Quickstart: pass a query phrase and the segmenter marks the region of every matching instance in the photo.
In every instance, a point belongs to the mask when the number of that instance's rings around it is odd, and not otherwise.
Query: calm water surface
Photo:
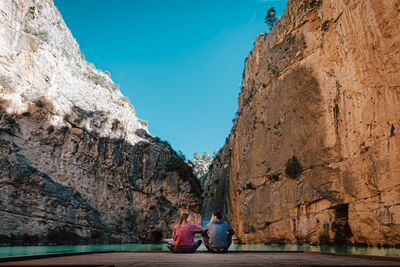
[[[96,245],[71,245],[49,246],[20,246],[0,247],[0,257],[49,254],[59,253],[74,252],[100,251],[117,250],[134,250],[138,251],[159,250],[168,251],[167,244],[100,244]],[[297,245],[274,245],[252,244],[232,244],[229,250],[232,251],[275,251],[279,250],[292,251],[314,251],[340,253],[361,254],[365,255],[388,256],[400,257],[400,249],[392,248],[374,248],[370,247],[364,248],[349,246],[345,247],[323,246]],[[203,245],[197,251],[205,251],[206,249]]]

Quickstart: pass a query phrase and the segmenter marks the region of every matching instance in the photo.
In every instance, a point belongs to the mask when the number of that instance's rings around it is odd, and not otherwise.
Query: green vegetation
[[[176,152],[171,146],[169,142],[161,139],[158,137],[151,137],[152,141],[167,146],[171,153],[171,155],[166,165],[166,171],[171,172],[178,172],[179,178],[190,183],[191,190],[196,196],[201,197],[201,187],[200,183],[197,178],[193,174],[193,169],[188,163],[184,154],[180,151]]]
[[[173,150],[169,142],[165,140],[162,140],[162,139],[158,137],[154,137],[153,140],[153,141],[157,143],[161,143],[168,146],[170,150]]]
[[[321,31],[327,31],[329,28],[330,21],[328,20],[326,20],[322,23],[321,27]]]
[[[104,88],[114,91],[119,90],[119,86],[109,81],[103,76],[96,73],[89,69],[84,73],[83,74],[88,80],[92,81],[95,85],[99,85]]]
[[[395,135],[395,128],[393,124],[391,126],[390,133],[390,137],[391,137]]]
[[[218,155],[219,151],[215,150],[213,153],[213,158],[214,158]]]
[[[44,31],[36,31],[32,26],[28,25],[26,25],[24,29],[24,32],[31,34],[36,37],[40,40],[44,42],[49,43],[50,41],[50,36],[48,32]]]
[[[172,151],[172,155],[168,161],[166,166],[166,170],[168,171],[172,171],[177,172],[179,176],[182,180],[187,181],[190,183],[191,190],[196,196],[200,197],[201,195],[201,186],[199,180],[193,175],[193,171],[192,167],[188,164],[187,165],[186,159],[182,152],[180,150],[177,154],[173,149]]]
[[[64,48],[61,48],[63,58],[64,57],[68,59],[66,60],[70,60],[72,56],[71,56],[67,50],[63,47]]]
[[[49,32],[44,31],[40,31],[32,34],[34,35],[40,39],[40,40],[45,42],[48,43],[50,42],[50,37],[48,33]]]
[[[193,155],[193,157],[195,160],[196,161],[211,161],[213,158],[208,151],[205,151],[203,154],[203,156],[200,155],[199,152],[195,152]],[[217,155],[218,151],[214,151],[214,158]]]
[[[36,106],[42,108],[46,105],[39,99],[37,100],[36,100],[32,103],[35,103]]]
[[[271,31],[273,27],[278,20],[277,16],[276,18],[276,13],[275,8],[271,6],[268,10],[265,18],[265,22],[269,27],[269,28]]]
[[[169,159],[166,166],[166,170],[169,171],[176,171],[183,180],[188,181],[192,174],[192,168],[186,163],[184,155],[180,154],[177,154],[174,150],[172,155]]]
[[[250,182],[246,184],[246,189],[253,190],[257,189],[256,188],[253,184],[253,183]]]
[[[108,83],[107,79],[100,75],[93,72],[94,71],[88,70],[89,71],[83,74],[87,79],[88,79],[95,83],[97,85],[99,85],[103,87],[107,87],[108,86],[107,82]]]
[[[302,171],[302,168],[300,164],[295,156],[292,156],[287,162],[285,168],[285,172],[290,178],[294,179],[298,177],[298,175],[300,175]]]
[[[127,97],[123,97],[119,99],[119,100],[123,102],[130,103],[130,99]]]
[[[13,91],[13,89],[10,84],[11,84],[11,82],[10,78],[4,75],[0,75],[0,84],[5,90],[9,92],[12,91]]]
[[[272,182],[275,181],[279,181],[279,174],[273,174],[269,176],[268,175],[268,179]]]
[[[277,66],[276,65],[272,65],[268,63],[267,67],[269,71],[270,71],[274,74],[278,74],[279,70]]]
[[[140,124],[144,127],[148,127],[149,126],[149,122],[145,120],[139,119]]]

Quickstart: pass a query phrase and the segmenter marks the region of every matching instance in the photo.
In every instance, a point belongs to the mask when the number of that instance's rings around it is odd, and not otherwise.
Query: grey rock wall
[[[204,220],[210,220],[213,212],[220,212],[225,220],[230,221],[231,215],[229,188],[230,188],[229,182],[230,156],[231,151],[229,147],[226,143],[214,157],[212,163],[209,167],[208,172],[202,181],[203,193],[203,198],[201,206],[201,213]]]
[[[0,244],[75,243],[94,243],[158,241],[163,237],[170,237],[180,212],[185,211],[192,214],[196,222],[200,223],[200,206],[201,190],[199,182],[193,175],[190,168],[172,149],[169,144],[149,134],[146,122],[137,118],[133,107],[106,73],[96,69],[93,64],[86,62],[75,40],[52,1],[18,0],[0,1],[0,194]]]

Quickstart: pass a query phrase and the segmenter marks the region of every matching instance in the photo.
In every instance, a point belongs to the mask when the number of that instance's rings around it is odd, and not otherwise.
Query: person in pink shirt
[[[190,218],[188,213],[182,213],[179,219],[179,223],[175,227],[173,233],[173,238],[174,244],[169,244],[168,247],[172,252],[182,252],[191,253],[195,252],[197,248],[202,244],[202,240],[194,241],[195,234],[202,232],[203,228],[199,226],[189,223]]]

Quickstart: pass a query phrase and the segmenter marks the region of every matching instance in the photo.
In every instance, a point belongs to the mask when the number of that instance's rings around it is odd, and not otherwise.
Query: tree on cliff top
[[[196,162],[197,161],[211,161],[212,159],[212,158],[209,152],[207,151],[205,151],[202,156],[197,152],[194,153],[193,156]],[[215,154],[214,155],[215,157]]]
[[[195,152],[193,156],[195,160],[201,160],[202,158],[199,153],[200,152]]]
[[[202,157],[204,161],[211,161],[211,156],[209,152],[207,151],[206,150],[203,154],[203,157]]]
[[[272,30],[273,26],[274,26],[278,19],[276,16],[276,12],[274,7],[270,6],[268,10],[265,18],[265,22],[269,27],[270,30]]]

